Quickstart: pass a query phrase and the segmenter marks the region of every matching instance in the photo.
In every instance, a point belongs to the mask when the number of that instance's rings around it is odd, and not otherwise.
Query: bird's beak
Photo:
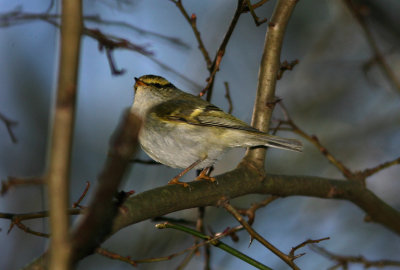
[[[148,85],[139,79],[140,78],[134,77],[135,81],[134,89],[136,94],[137,87],[140,86],[144,86]]]
[[[134,80],[135,78],[135,86],[146,86],[147,84],[142,81],[138,78],[135,77]]]

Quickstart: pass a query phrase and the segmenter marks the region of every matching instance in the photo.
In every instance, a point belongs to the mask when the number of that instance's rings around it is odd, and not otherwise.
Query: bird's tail
[[[262,138],[265,142],[265,146],[288,150],[299,152],[301,152],[303,147],[301,142],[299,140],[293,139],[289,139],[271,135],[268,135]]]

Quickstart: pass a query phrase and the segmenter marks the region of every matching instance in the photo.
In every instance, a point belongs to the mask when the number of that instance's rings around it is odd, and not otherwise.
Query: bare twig
[[[90,187],[90,182],[88,181],[86,181],[86,186],[83,192],[77,201],[73,203],[72,208],[84,208],[84,207],[80,205],[81,201],[83,200],[87,193]]]
[[[114,49],[124,49],[137,52],[145,56],[150,60],[158,65],[162,68],[182,78],[191,84],[196,88],[202,88],[198,84],[193,81],[183,74],[177,71],[168,65],[160,61],[153,56],[153,52],[147,50],[145,46],[136,44],[126,39],[105,34],[96,29],[83,28],[83,34],[93,38],[99,42],[99,48],[103,47],[107,48],[111,46]],[[18,10],[0,16],[0,27],[6,27],[10,25],[15,25],[19,23],[22,23],[33,20],[41,20],[59,28],[60,26],[57,20],[59,19],[60,15],[56,14],[45,14],[27,13],[23,13]],[[115,74],[119,71],[113,61],[109,62],[113,74]],[[109,60],[111,55],[107,55]],[[91,16],[88,18],[90,21]]]
[[[7,213],[0,213],[0,219],[6,219],[11,220],[10,226],[8,232],[9,234],[11,230],[12,230],[14,225],[28,233],[43,237],[48,237],[48,234],[46,234],[39,232],[34,231],[29,228],[23,224],[22,223],[23,220],[39,219],[40,218],[49,217],[50,214],[49,211],[39,211],[41,212],[27,213],[23,214]],[[82,213],[82,209],[68,209],[68,214],[71,215],[77,215]]]
[[[158,257],[154,258],[154,257],[150,258],[140,259],[133,259],[129,256],[120,256],[122,255],[107,250],[103,248],[97,248],[95,252],[111,259],[119,260],[130,264],[133,266],[137,266],[138,264],[145,263],[150,263],[170,260],[178,256],[180,256],[188,252],[191,252],[191,254],[195,254],[194,253],[198,248],[214,243],[226,235],[219,235],[214,237],[210,237],[208,240],[197,243],[187,248],[175,253],[166,256]],[[157,224],[158,228],[160,228],[159,224]]]
[[[346,178],[353,178],[353,172],[334,156],[328,150],[320,141],[315,135],[310,135],[306,133],[306,132],[296,125],[290,116],[289,113],[282,102],[279,103],[279,104],[286,118],[282,123],[285,124],[289,125],[292,129],[293,132],[299,135],[305,139],[306,139],[318,148],[318,149],[333,165],[338,168]]]
[[[269,270],[271,269],[239,251],[220,241],[218,239],[228,234],[223,234],[216,236],[212,237],[205,235],[200,232],[187,227],[182,226],[165,222],[167,223],[157,224],[155,228],[161,229],[170,228],[182,231],[190,234],[194,236],[202,239],[207,240],[206,242],[225,251],[249,264],[254,266],[259,269]]]
[[[69,182],[73,132],[77,91],[77,80],[79,59],[80,45],[82,30],[82,4],[80,0],[75,1],[63,0],[62,5],[61,28],[61,43],[57,93],[51,140],[50,157],[48,176],[49,190],[50,222],[52,234],[50,252],[50,257],[49,268],[54,269],[65,270],[70,269],[71,264],[70,257],[71,246],[69,236],[69,216],[67,212],[69,202]]]
[[[230,94],[229,86],[228,82],[224,82],[225,90],[225,98],[227,99],[228,103],[228,111],[226,111],[230,114],[232,113],[233,109],[233,104]]]
[[[260,1],[252,5],[252,8],[255,9],[259,8],[260,7],[265,4],[265,3],[269,1],[270,0],[260,0]]]
[[[319,239],[312,240],[314,239],[309,239],[292,248],[289,254],[291,257],[295,257],[297,258],[302,256],[306,253],[302,253],[296,256],[295,254],[294,254],[296,250],[310,244],[313,244],[318,243],[322,241],[329,240],[330,238],[331,237],[327,237]]]
[[[380,50],[375,38],[373,36],[372,32],[368,26],[365,19],[365,15],[360,12],[360,8],[354,4],[351,0],[343,0],[343,1],[359,24],[364,32],[367,41],[374,55],[374,57],[377,61],[387,79],[392,85],[394,89],[400,92],[400,81],[395,74],[393,70],[387,62],[384,56]]]
[[[214,83],[214,79],[216,74],[219,69],[220,64],[223,56],[223,52],[221,51],[219,51],[217,55],[216,61],[213,69],[210,75],[208,79],[207,77],[207,84],[205,88],[199,93],[199,96],[203,96],[205,94],[209,92],[212,87]]]
[[[197,18],[195,14],[193,13],[190,17],[183,5],[181,0],[169,0],[174,3],[176,3],[175,4],[181,12],[184,17],[190,25],[196,38],[198,45],[198,47],[202,54],[206,62],[208,68],[210,68],[212,63],[208,51],[207,51],[203,42],[201,38],[201,35],[198,29],[196,24]]]
[[[218,70],[223,56],[224,56],[226,48],[239,19],[241,14],[243,13],[243,10],[246,5],[244,1],[245,0],[238,0],[237,9],[236,7],[235,13],[231,21],[227,31],[215,55],[214,59],[212,63],[208,68],[210,75],[208,79],[207,80],[210,85],[204,88],[208,90],[203,90],[203,92],[207,92],[206,100],[209,101],[211,100],[213,86],[214,78]]]
[[[299,59],[298,61],[297,59],[290,62],[289,62],[286,60],[282,63],[281,64],[277,79],[279,80],[281,79],[283,75],[286,70],[291,70],[299,63]]]
[[[8,232],[9,234],[15,225],[20,229],[27,233],[37,236],[42,237],[46,237],[46,238],[50,237],[50,234],[39,232],[33,230],[28,227],[21,222],[21,220],[17,219],[13,219],[13,220],[10,225]]]
[[[18,124],[18,122],[12,120],[6,117],[4,114],[0,113],[0,119],[5,125],[7,129],[9,135],[13,143],[17,143],[17,139],[14,133],[12,128]]]
[[[262,201],[257,203],[252,204],[252,205],[250,208],[246,209],[238,209],[238,211],[240,214],[245,215],[249,218],[247,222],[251,225],[253,224],[255,217],[255,213],[259,208],[267,206],[269,204],[279,198],[280,197],[274,196],[269,196],[269,197]]]
[[[374,174],[379,172],[384,169],[388,168],[395,165],[399,165],[400,163],[400,157],[393,160],[385,162],[376,166],[375,167],[366,169],[360,172],[357,173],[361,174],[364,177],[368,177]]]
[[[0,195],[3,195],[7,193],[12,187],[24,185],[24,186],[29,185],[42,185],[46,183],[43,178],[28,178],[24,179],[24,178],[11,177],[9,176],[7,180],[7,181],[2,182],[1,187]]]
[[[396,266],[400,266],[400,261],[388,260],[382,259],[384,260],[370,260],[366,259],[363,255],[357,256],[348,256],[336,254],[316,245],[311,245],[311,248],[316,252],[328,258],[333,261],[336,261],[337,265],[336,263],[335,267],[343,266],[343,269],[347,269],[348,265],[352,263],[355,264],[362,264],[365,268],[376,267],[383,268],[381,267]]]
[[[279,125],[284,124],[289,126],[291,131],[299,135],[310,142],[317,147],[322,154],[340,171],[342,172],[343,176],[350,180],[356,180],[360,182],[365,186],[365,179],[370,176],[392,166],[400,164],[400,157],[395,159],[378,165],[372,168],[368,168],[361,171],[353,171],[351,170],[334,156],[320,141],[315,135],[309,135],[294,122],[289,113],[282,102],[279,103],[285,117],[285,120],[280,120]]]
[[[269,19],[265,18],[262,20],[259,19],[254,10],[253,4],[252,6],[250,0],[246,0],[247,6],[251,14],[256,25],[257,26],[259,26],[266,22],[268,22],[266,21]]]
[[[175,45],[182,46],[180,47],[186,48],[190,48],[190,46],[177,37],[173,37],[169,36],[159,33],[147,30],[144,29],[134,25],[122,21],[108,20],[107,20],[103,18],[102,19],[100,15],[87,15],[83,17],[85,22],[91,22],[104,25],[111,26],[116,26],[126,28],[132,30],[141,35],[146,35],[155,37],[169,42]]]
[[[293,269],[299,270],[300,268],[294,263],[294,259],[296,259],[296,257],[287,255],[270,243],[253,229],[244,219],[236,209],[225,200],[221,200],[221,204],[243,227],[247,230],[251,237],[251,239],[255,239],[280,258]]]

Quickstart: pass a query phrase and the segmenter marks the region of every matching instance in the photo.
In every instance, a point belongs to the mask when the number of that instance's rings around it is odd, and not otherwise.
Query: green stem
[[[231,254],[255,267],[259,269],[266,270],[270,270],[272,269],[268,267],[253,259],[241,252],[227,245],[221,241],[219,240],[203,234],[196,230],[180,225],[173,224],[168,222],[164,222],[166,223],[161,223],[156,225],[156,228],[161,229],[170,228],[182,231],[197,237],[208,241],[213,245]]]

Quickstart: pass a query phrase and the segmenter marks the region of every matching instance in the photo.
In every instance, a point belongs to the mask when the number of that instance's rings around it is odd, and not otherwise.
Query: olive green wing
[[[157,105],[151,109],[150,113],[162,120],[167,121],[173,121],[184,122],[192,125],[205,126],[210,126],[235,129],[246,130],[246,131],[260,133],[260,131],[250,126],[244,122],[229,114],[224,112],[219,108],[203,100],[199,100],[197,97],[190,100],[170,100]]]

